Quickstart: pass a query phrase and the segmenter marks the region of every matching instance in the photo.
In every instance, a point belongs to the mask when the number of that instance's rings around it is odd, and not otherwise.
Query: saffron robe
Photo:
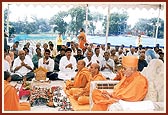
[[[138,72],[136,72],[131,75],[132,76],[127,77],[123,76],[120,82],[115,86],[113,91],[112,94],[111,98],[104,97],[102,93],[103,92],[97,89],[94,89],[92,93],[92,99],[94,104],[93,105],[92,111],[106,111],[108,107],[108,105],[113,103],[116,102],[121,99],[121,100],[128,101],[138,101],[143,100],[147,92],[148,88],[148,83],[146,78]]]
[[[30,110],[30,104],[26,102],[24,102],[20,103],[19,100],[19,96],[17,94],[17,90],[13,87],[15,86],[10,85],[10,83],[5,80],[4,81],[4,111],[19,111]]]
[[[89,100],[90,86],[90,82],[89,82],[86,87],[82,90],[82,88],[79,92],[78,90],[79,95],[80,93],[84,93],[80,96],[79,97],[77,100],[79,105],[84,105],[89,104]],[[90,79],[92,80],[90,81],[97,81],[106,80],[106,78],[100,73],[99,73]]]
[[[78,37],[79,41],[79,46],[83,51],[86,41],[86,36],[84,32],[81,32]]]
[[[70,89],[68,89],[65,91],[67,95],[72,95],[74,91],[75,93],[77,88],[79,89],[81,88],[85,88],[87,84],[90,80],[91,76],[91,74],[87,68],[85,66],[81,71],[77,72],[76,76],[74,77],[74,81],[68,80],[66,82],[66,88],[70,87]]]

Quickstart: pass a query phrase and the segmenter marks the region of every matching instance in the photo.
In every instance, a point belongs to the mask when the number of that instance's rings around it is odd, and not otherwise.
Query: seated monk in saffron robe
[[[82,105],[89,104],[89,99],[90,87],[90,83],[91,81],[95,81],[106,80],[106,78],[98,71],[100,71],[100,67],[97,63],[93,63],[93,65],[92,63],[89,69],[90,73],[91,71],[92,76],[90,82],[88,82],[87,86],[77,93],[73,95],[76,100],[77,100],[79,105]]]
[[[19,100],[19,96],[17,94],[17,89],[15,87],[17,86],[13,86],[10,84],[11,78],[10,73],[6,71],[4,73],[4,111],[21,111],[28,110],[26,111],[30,110],[30,104],[28,102],[24,102],[20,103]]]
[[[137,71],[138,63],[138,58],[134,56],[124,56],[122,59],[122,64],[124,69],[123,70],[123,74],[119,74],[124,76],[120,77],[122,78],[118,84],[114,87],[112,94],[111,94],[106,91],[105,90],[101,91],[97,89],[94,89],[92,93],[92,98],[94,105],[93,103],[92,111],[106,111],[108,107],[109,104],[113,104],[113,103],[118,101],[119,100],[129,101],[136,102],[134,101],[139,101],[143,100],[147,92],[148,88],[148,83],[146,77],[144,77],[141,73]]]
[[[65,91],[67,95],[72,95],[77,92],[81,90],[81,89],[86,87],[87,83],[89,82],[91,77],[91,73],[89,71],[85,66],[86,65],[84,60],[79,60],[77,64],[78,71],[75,77],[74,76],[74,81],[68,80],[66,82],[66,91]]]

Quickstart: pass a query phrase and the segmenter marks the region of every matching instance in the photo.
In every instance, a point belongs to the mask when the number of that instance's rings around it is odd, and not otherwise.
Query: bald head
[[[89,69],[90,73],[91,72],[93,76],[98,74],[100,70],[100,66],[96,63],[95,63],[91,64],[91,65]]]
[[[24,53],[25,55],[25,51],[23,50],[19,50],[18,54],[20,55]]]
[[[79,72],[81,70],[85,67],[86,64],[84,60],[78,60],[77,67]]]
[[[99,72],[100,67],[98,63],[93,63],[92,65],[96,70],[97,68]]]
[[[25,51],[23,50],[19,50],[18,54],[20,59],[23,60],[25,59]]]
[[[84,66],[86,65],[85,61],[83,60],[78,60],[78,63]]]

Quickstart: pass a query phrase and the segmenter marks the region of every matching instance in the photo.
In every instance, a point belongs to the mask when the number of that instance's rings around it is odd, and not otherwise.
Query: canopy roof
[[[125,9],[137,9],[135,8],[142,9],[148,9],[146,10],[152,9],[156,10],[160,8],[162,10],[163,10],[166,4],[164,3],[166,2],[88,2],[90,3],[82,2],[54,2],[26,2],[16,3],[12,2],[14,3],[8,3],[11,4],[15,4],[19,6],[22,5],[24,5],[28,7],[28,6],[32,6],[37,7],[37,6],[48,7],[53,7],[66,8],[70,8],[80,6],[86,7],[88,4],[89,8],[90,6],[98,8],[107,8],[109,6],[112,10],[112,8]]]

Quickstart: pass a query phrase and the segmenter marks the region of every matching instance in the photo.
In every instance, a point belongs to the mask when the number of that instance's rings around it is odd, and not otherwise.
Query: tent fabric
[[[52,7],[57,7],[62,9],[67,8],[69,9],[70,8],[82,6],[80,7],[88,7],[86,6],[90,7],[101,8],[103,9],[108,7],[109,4],[112,11],[113,8],[124,9],[136,9],[136,8],[140,9],[144,9],[144,8],[148,10],[152,9],[157,10],[159,8],[164,9],[164,4],[162,2],[158,3],[142,3],[138,2],[140,3],[128,2],[124,3],[123,1],[123,3],[119,2],[121,3],[113,2],[103,2],[103,4],[98,2],[97,3],[93,2],[89,3],[90,4],[83,2],[84,3],[79,2],[81,3],[76,2],[78,3],[70,2],[60,3],[56,2],[44,3],[37,3],[39,2],[31,3],[26,3],[22,2],[24,3],[13,3],[16,4],[19,8],[19,6],[34,7],[41,7],[46,8],[44,7],[49,7],[54,8]]]

